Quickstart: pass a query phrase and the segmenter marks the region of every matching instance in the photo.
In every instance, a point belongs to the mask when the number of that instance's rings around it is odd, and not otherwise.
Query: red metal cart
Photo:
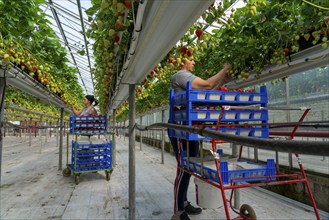
[[[177,167],[177,172],[181,169],[217,188],[220,189],[226,216],[226,219],[231,219],[228,207],[227,200],[225,193],[226,190],[231,190],[231,195],[229,199],[229,203],[232,210],[239,215],[239,216],[234,219],[256,219],[256,215],[252,207],[246,204],[242,205],[239,210],[234,209],[232,205],[232,200],[233,194],[236,189],[258,186],[264,186],[290,184],[300,183],[305,184],[317,219],[319,220],[320,218],[312,192],[300,158],[298,154],[295,154],[298,162],[301,173],[301,176],[297,174],[285,174],[276,169],[273,161],[268,161],[265,169],[248,169],[230,173],[229,171],[222,168],[221,166],[226,165],[220,161],[220,156],[216,144],[225,142],[213,139],[211,140],[212,146],[213,157],[216,167],[215,171],[203,166],[203,156],[201,155],[201,164],[190,161],[189,156],[183,156],[188,155],[189,147],[187,143],[187,152],[182,151],[182,145],[180,140],[179,143],[180,148]],[[294,135],[300,125],[310,110],[310,108],[301,108],[299,109],[280,109],[283,110],[304,110],[304,112],[297,123],[293,127],[291,134],[287,141],[294,140]],[[225,110],[230,109],[246,109],[246,107],[234,106],[226,106],[221,108],[221,113],[218,118],[216,126],[216,132],[221,127],[228,125],[221,123]],[[250,126],[268,126],[272,124],[265,123],[267,124],[236,124],[235,127]],[[242,145],[240,148],[238,159],[242,159]],[[268,111],[271,108],[263,107],[256,107]],[[255,108],[255,107],[251,107],[250,109]],[[201,154],[203,151],[201,148]]]

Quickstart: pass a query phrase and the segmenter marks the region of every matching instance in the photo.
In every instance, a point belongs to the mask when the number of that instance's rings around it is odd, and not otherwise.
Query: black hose
[[[284,140],[278,140],[274,139],[262,138],[247,137],[229,134],[212,130],[205,129],[192,126],[181,125],[166,123],[156,123],[148,126],[143,126],[136,124],[136,129],[143,131],[153,128],[160,128],[158,127],[168,128],[176,130],[194,133],[204,136],[213,138],[235,144],[251,147],[267,150],[277,151],[282,152],[295,153],[311,155],[325,156],[329,156],[329,141],[306,141]]]

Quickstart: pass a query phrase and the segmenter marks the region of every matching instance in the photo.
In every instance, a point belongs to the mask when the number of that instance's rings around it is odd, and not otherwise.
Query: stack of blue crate
[[[103,170],[108,171],[112,170],[112,141],[105,140],[100,143],[93,143],[93,141],[84,141],[80,137],[80,140],[72,140],[71,163],[71,169],[75,172],[80,173],[85,172],[98,171]],[[80,134],[82,137],[87,136],[89,140],[92,135],[107,134],[107,116],[78,116],[70,115],[70,130],[71,134],[75,134],[77,138]]]
[[[218,119],[222,114],[221,124],[217,130],[221,132],[243,136],[264,138],[268,138],[269,134],[269,127],[266,125],[253,126],[252,124],[266,124],[268,121],[268,111],[265,109],[248,109],[248,106],[257,106],[266,108],[268,103],[266,87],[264,86],[260,87],[260,92],[229,92],[210,90],[192,90],[190,81],[188,82],[186,91],[175,95],[172,89],[170,95],[170,114],[169,119],[170,123],[181,124],[190,126],[195,125],[205,125],[206,129],[215,130]],[[197,134],[186,132],[171,130],[169,135],[173,137],[182,138],[188,140],[211,140],[211,138],[201,136]],[[245,106],[245,109],[234,109],[234,106]],[[232,106],[232,108],[225,109],[222,113],[222,106]]]
[[[229,134],[259,138],[269,138],[268,115],[268,110],[266,109],[268,101],[266,87],[264,86],[260,87],[260,92],[217,91],[213,90],[193,90],[190,82],[188,82],[186,91],[175,95],[173,90],[170,91],[170,103],[169,122],[171,123],[192,126],[198,126],[207,129],[214,130],[218,129],[218,131]],[[228,170],[228,161],[220,161],[220,168],[221,178],[223,184],[229,184],[232,180],[235,182],[270,180],[275,180],[271,177],[276,174],[274,159],[268,159],[265,165],[255,164],[255,168],[245,169]],[[187,169],[215,182],[219,182],[217,171],[209,167],[203,166],[196,162],[188,161],[186,155],[186,150],[181,153],[181,162],[180,166]],[[205,137],[198,134],[169,129],[169,136],[192,141],[211,141],[211,137]],[[220,116],[221,118],[219,125],[218,123]]]
[[[102,116],[77,116],[71,115],[70,118],[70,133],[75,134],[102,134],[107,133],[107,117],[106,115]]]

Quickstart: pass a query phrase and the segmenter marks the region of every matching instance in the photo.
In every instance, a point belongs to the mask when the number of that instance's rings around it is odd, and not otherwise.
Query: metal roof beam
[[[62,7],[62,6],[56,3],[52,2],[52,0],[50,0],[49,2],[48,0],[48,5],[52,8],[54,8],[60,11],[61,11],[66,14],[78,20],[80,19],[75,13]],[[89,25],[90,25],[90,21],[89,23],[88,20],[84,20],[85,23]]]
[[[76,61],[76,65],[77,63],[76,67],[79,68],[80,68],[88,72],[89,74],[89,70],[81,66],[85,65],[77,60]]]
[[[77,53],[75,52],[81,49],[77,48],[77,46],[73,45],[69,43],[67,43],[69,44],[65,46],[67,46],[71,48],[73,50],[75,50],[71,52],[75,54]],[[64,40],[60,39],[60,42],[65,45],[65,42]]]
[[[81,33],[79,31],[68,25],[64,23],[62,23],[62,25],[67,27],[74,31],[79,32],[80,35]],[[80,39],[77,35],[74,35],[69,32],[70,34]],[[68,39],[73,40],[73,39],[67,37]],[[81,37],[81,42],[83,40]],[[53,26],[57,27],[54,25],[53,25]],[[67,30],[66,32],[68,32]]]
[[[66,46],[67,46],[68,49],[70,53],[75,64],[76,64],[75,59],[70,47],[68,46],[68,42],[65,35],[64,31],[61,25],[61,21],[60,23],[56,10],[55,11],[53,7],[51,7],[51,10],[53,14],[55,20],[57,24],[62,36]],[[87,91],[86,86],[81,76],[81,75],[80,71],[79,73],[79,74],[81,78],[81,82],[82,80],[83,85]],[[49,4],[53,4],[52,0],[48,0]]]
[[[93,85],[94,88],[94,82],[92,74],[91,65],[89,54],[88,46],[86,36],[84,25],[83,15],[82,13],[80,0],[77,0],[78,7],[80,18],[82,30],[85,44],[85,48],[87,55],[90,71],[91,76]]]

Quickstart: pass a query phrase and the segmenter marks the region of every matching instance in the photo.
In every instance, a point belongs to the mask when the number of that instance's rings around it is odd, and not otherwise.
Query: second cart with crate
[[[69,161],[69,147],[67,147],[67,167],[63,171],[63,176],[70,176],[73,172],[75,179],[75,183],[79,185],[80,179],[80,175],[84,173],[96,173],[99,171],[105,171],[105,176],[106,180],[110,180],[110,177],[113,170],[112,161],[112,141],[106,138],[104,139],[94,138],[95,135],[99,137],[101,135],[105,137],[108,134],[107,129],[108,126],[107,121],[107,116],[78,116],[70,115],[70,134],[74,135],[74,140],[72,140],[71,151],[70,164]]]
[[[231,190],[231,195],[229,201],[232,211],[239,215],[238,219],[256,219],[256,215],[252,207],[246,204],[242,205],[239,210],[235,210],[232,206],[232,197],[234,190],[247,187],[286,184],[303,183],[307,187],[309,194],[317,219],[320,219],[309,184],[302,165],[300,162],[301,177],[291,174],[283,174],[278,171],[273,158],[268,158],[264,164],[241,160],[242,146],[238,158],[224,158],[221,147],[217,147],[217,143],[224,143],[224,141],[211,138],[188,132],[171,129],[169,129],[168,136],[176,138],[180,147],[178,159],[177,170],[181,169],[199,179],[219,189],[221,195],[227,220],[231,219],[224,190]],[[249,91],[245,92],[239,91],[192,90],[191,82],[187,82],[186,91],[175,95],[173,90],[170,91],[170,100],[169,123],[194,126],[204,129],[214,130],[225,133],[229,135],[236,135],[257,138],[269,138],[268,108],[267,105],[268,101],[266,87],[261,85],[259,92]],[[199,157],[189,157],[189,141],[199,141],[201,148]],[[210,141],[212,148],[210,157],[203,154],[202,142]],[[309,110],[308,108],[304,113],[292,132],[292,138],[298,126],[304,118]],[[182,139],[186,140],[186,150],[183,150],[182,143]],[[295,154],[298,160],[300,161],[298,154]],[[280,180],[285,177],[288,180]]]

